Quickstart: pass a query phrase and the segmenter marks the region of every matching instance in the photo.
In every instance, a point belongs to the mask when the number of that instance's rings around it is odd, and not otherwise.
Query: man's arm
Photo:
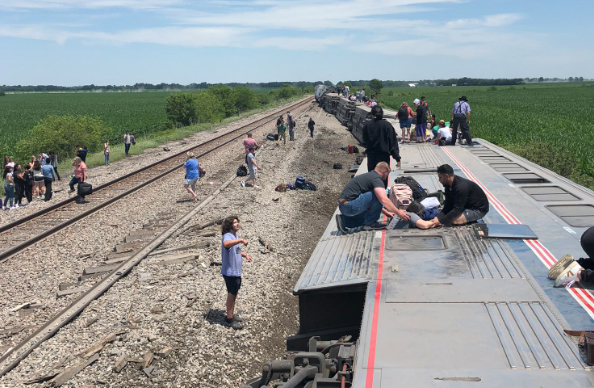
[[[410,220],[410,215],[406,211],[398,209],[390,200],[387,196],[385,188],[381,187],[374,188],[374,193],[376,197],[385,208],[388,211],[395,214],[400,218],[406,221]]]

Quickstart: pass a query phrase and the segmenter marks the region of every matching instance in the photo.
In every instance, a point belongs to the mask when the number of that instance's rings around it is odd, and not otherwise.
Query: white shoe
[[[566,288],[570,288],[577,280],[577,274],[582,268],[577,262],[573,262],[561,272],[559,276],[555,279],[554,287],[561,287],[565,286]]]
[[[10,207],[10,210],[14,210],[17,208],[13,206],[14,207]]]
[[[242,187],[245,187],[246,184],[245,181],[241,181],[240,183]]]
[[[17,204],[16,203],[15,208],[18,208],[20,206]]]
[[[257,189],[261,187],[257,185],[253,185],[253,188]]]

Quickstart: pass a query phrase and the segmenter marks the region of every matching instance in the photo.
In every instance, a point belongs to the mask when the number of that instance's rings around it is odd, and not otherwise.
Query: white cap
[[[415,104],[419,104],[420,102],[420,100],[418,99],[416,99],[412,102]]]

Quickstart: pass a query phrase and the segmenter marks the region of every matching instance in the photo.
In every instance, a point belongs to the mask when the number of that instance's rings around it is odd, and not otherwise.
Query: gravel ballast
[[[171,251],[147,258],[53,337],[44,343],[10,373],[0,379],[0,386],[17,387],[37,375],[60,371],[91,359],[82,353],[113,332],[116,336],[96,353],[99,358],[69,379],[64,386],[93,386],[128,387],[132,386],[233,387],[260,373],[262,364],[269,359],[279,358],[284,351],[285,338],[297,331],[297,298],[292,296],[292,288],[335,209],[338,196],[351,176],[345,167],[355,163],[355,156],[338,149],[354,142],[349,132],[333,117],[315,107],[297,118],[296,140],[285,145],[263,140],[266,134],[274,132],[273,125],[254,132],[254,137],[263,147],[258,153],[260,188],[241,187],[239,177],[187,226],[199,225],[231,215],[237,215],[241,222],[240,236],[250,242],[243,250],[255,259],[252,264],[244,261],[243,281],[236,307],[244,319],[244,330],[233,331],[223,321],[226,291],[220,272],[220,227],[192,228],[167,240],[159,250],[200,243],[200,248]],[[182,186],[183,171],[180,176],[167,177],[132,195],[125,201],[105,208],[88,220],[68,228],[6,263],[0,276],[4,296],[0,304],[1,329],[37,325],[76,298],[77,294],[57,298],[58,284],[70,282],[86,268],[100,266],[127,234],[157,224],[159,218],[171,223],[195,207]],[[199,201],[232,176],[245,157],[240,140],[201,159],[208,172],[199,182]],[[317,184],[318,191],[295,190],[282,193],[273,190],[281,182],[293,183],[296,176],[303,176]],[[44,306],[26,314],[11,311],[16,305],[36,300]],[[0,350],[24,337],[28,330],[0,337]],[[315,139],[310,139],[307,124],[310,116],[316,121]],[[192,252],[192,259],[178,259],[166,264],[161,260]],[[341,163],[346,169],[333,170],[333,163]],[[89,279],[75,286],[80,287],[95,280]],[[267,248],[260,241],[270,243]]]

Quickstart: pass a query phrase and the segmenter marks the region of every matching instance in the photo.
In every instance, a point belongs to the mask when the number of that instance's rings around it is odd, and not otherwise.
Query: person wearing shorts
[[[237,234],[239,229],[239,220],[237,216],[231,216],[224,219],[222,223],[222,243],[221,252],[222,260],[221,273],[224,279],[227,291],[225,321],[233,330],[238,330],[243,328],[241,317],[234,313],[236,299],[242,282],[242,258],[245,258],[248,262],[252,262],[252,258],[241,250],[241,244],[247,247],[248,241],[244,239],[238,238]]]
[[[184,187],[188,192],[191,196],[193,202],[197,202],[196,184],[199,178],[199,165],[197,160],[192,152],[187,152],[186,157],[187,159],[184,165],[185,170],[186,168]]]
[[[286,136],[287,126],[283,123],[282,123],[277,127],[278,133],[278,141],[280,142],[282,138],[284,144],[286,145]]]
[[[485,216],[489,210],[489,203],[487,197],[482,189],[476,183],[462,177],[455,175],[452,166],[445,164],[440,166],[437,170],[439,181],[445,188],[444,194],[445,196],[444,206],[442,210],[432,221],[435,226],[443,225],[447,226],[456,225],[462,225],[477,221]]]
[[[257,175],[257,170],[262,168],[256,163],[255,154],[255,148],[250,146],[249,151],[249,152],[247,156],[249,176],[248,179],[253,181],[252,182],[252,187],[256,189],[260,187],[256,185],[258,173]],[[245,181],[241,181],[241,185],[245,188]]]

